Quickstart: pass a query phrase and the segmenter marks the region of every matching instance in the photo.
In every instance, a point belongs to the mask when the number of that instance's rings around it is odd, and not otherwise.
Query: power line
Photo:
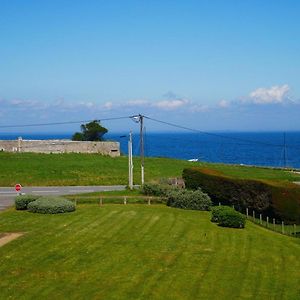
[[[94,121],[100,121],[98,122],[107,121],[124,119],[128,119],[133,118],[130,116],[122,117],[107,118],[95,120],[96,119],[90,120],[73,121],[61,122],[44,123],[28,124],[9,125],[0,125],[0,128],[11,128],[28,127],[34,127],[45,126],[62,125],[73,124],[84,123],[88,123]]]
[[[283,145],[264,142],[246,139],[230,136],[223,135],[215,133],[209,132],[204,131],[177,124],[164,121],[153,118],[146,116],[143,117],[145,118],[152,121],[163,124],[173,127],[186,130],[203,134],[211,136],[213,136],[221,138],[234,140],[248,143],[266,145],[264,146],[281,147],[282,149]],[[299,147],[289,146],[289,148],[294,148],[300,150],[300,148]]]

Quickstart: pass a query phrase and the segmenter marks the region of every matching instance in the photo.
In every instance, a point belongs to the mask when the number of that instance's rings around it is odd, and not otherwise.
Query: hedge
[[[41,197],[42,196],[36,195],[31,195],[27,194],[29,195],[20,195],[16,197],[15,198],[15,206],[16,210],[27,210],[27,207],[29,203],[34,201]]]
[[[46,197],[46,196],[38,199],[28,204],[28,211],[35,213],[50,214],[54,214],[70,212],[75,211],[75,205],[73,202],[61,197],[52,197],[50,196]]]
[[[210,197],[206,194],[201,191],[201,189],[194,191],[182,189],[174,190],[169,192],[167,195],[167,205],[172,207],[183,208],[181,209],[202,210],[210,210],[210,208],[212,204]]]
[[[286,185],[282,186],[255,180],[246,180],[227,177],[220,175],[212,174],[198,167],[190,168],[184,169],[183,176],[187,188],[194,189],[200,188],[211,197],[212,201],[216,205],[220,202],[226,205],[234,206],[238,211],[246,212],[245,211],[248,207],[250,211],[254,210],[258,213],[262,213],[266,216],[273,217],[280,219],[289,223],[293,222],[300,223],[300,187],[290,183],[286,183]]]

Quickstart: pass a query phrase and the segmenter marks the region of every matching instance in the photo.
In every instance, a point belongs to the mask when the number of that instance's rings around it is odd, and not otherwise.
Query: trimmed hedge
[[[36,195],[20,195],[16,197],[15,198],[15,206],[16,210],[27,210],[27,208],[28,204],[36,200],[42,196]]]
[[[173,207],[184,209],[199,210],[210,210],[210,208],[212,204],[210,197],[199,189],[195,191],[180,189],[181,190],[176,190],[170,191],[167,195],[167,205]]]
[[[52,196],[46,197],[46,196],[38,199],[28,204],[28,211],[35,213],[50,214],[54,214],[70,212],[75,211],[75,205],[73,202],[61,197],[50,197]]]
[[[245,212],[246,207],[259,213],[280,219],[288,223],[300,223],[300,188],[294,184],[286,183],[284,187],[274,183],[274,185],[259,181],[238,179],[213,173],[209,170],[196,167],[184,169],[183,176],[187,188],[194,189],[200,188],[211,197],[212,201],[216,205],[220,202],[226,205],[233,205],[239,211]]]

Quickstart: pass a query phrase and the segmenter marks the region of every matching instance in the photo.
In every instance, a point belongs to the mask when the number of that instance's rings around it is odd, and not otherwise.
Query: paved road
[[[103,191],[109,191],[122,190],[126,189],[124,185],[116,185],[112,186],[62,186],[54,187],[56,186],[46,187],[24,187],[21,192],[26,194],[47,195],[55,195],[57,196],[62,195],[66,195],[83,193],[87,193]],[[14,198],[17,194],[14,187],[0,187],[0,211],[5,209],[13,204]]]

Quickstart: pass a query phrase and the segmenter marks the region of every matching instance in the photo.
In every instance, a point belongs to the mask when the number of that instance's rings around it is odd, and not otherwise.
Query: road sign
[[[16,184],[15,186],[15,190],[18,192],[20,192],[22,187],[21,184]]]

